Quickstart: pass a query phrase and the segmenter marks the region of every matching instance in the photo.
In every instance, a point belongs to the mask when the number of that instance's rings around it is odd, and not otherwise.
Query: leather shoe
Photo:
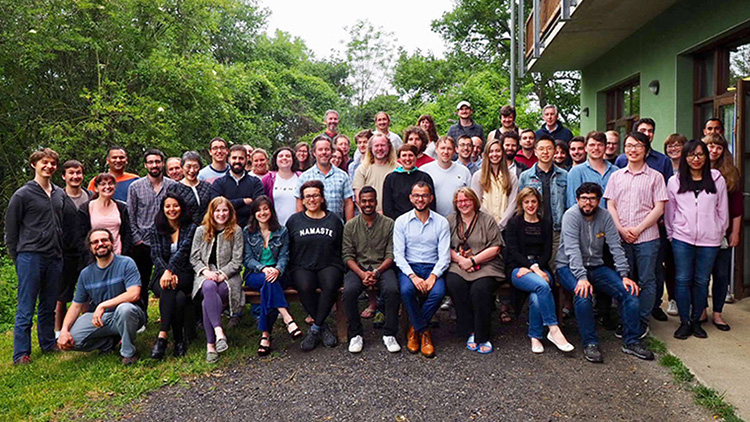
[[[431,334],[429,330],[428,330],[421,334],[421,351],[422,355],[428,358],[431,358],[435,356],[434,346],[433,346],[431,338]]]
[[[407,348],[410,353],[415,354],[420,351],[420,337],[419,333],[414,330],[413,326],[411,326],[408,333],[407,338]]]
[[[187,343],[183,342],[179,342],[174,345],[174,347],[173,356],[179,358],[177,357],[182,357],[186,355],[187,353]]]
[[[156,341],[151,352],[150,357],[153,359],[161,359],[164,357],[167,347],[167,339],[159,337]]]
[[[712,321],[716,328],[721,331],[728,331],[732,328],[727,324],[723,324],[717,323],[714,321]]]

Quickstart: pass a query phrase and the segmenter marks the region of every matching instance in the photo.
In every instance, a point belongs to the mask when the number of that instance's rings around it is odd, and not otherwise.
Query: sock
[[[316,334],[320,332],[321,328],[322,327],[318,325],[314,323],[314,324],[311,325],[310,330],[311,331]]]

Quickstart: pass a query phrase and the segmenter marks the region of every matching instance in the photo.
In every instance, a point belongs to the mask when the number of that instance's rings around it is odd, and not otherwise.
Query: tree
[[[388,88],[396,58],[394,54],[396,42],[393,32],[384,32],[382,27],[375,28],[368,20],[359,20],[352,26],[346,28],[350,35],[350,40],[346,42],[346,61],[350,67],[349,82],[353,91],[353,104],[357,107],[361,107],[372,98],[380,94],[384,94]]]

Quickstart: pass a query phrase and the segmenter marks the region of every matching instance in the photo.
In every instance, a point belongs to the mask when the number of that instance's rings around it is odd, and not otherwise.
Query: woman
[[[343,224],[339,217],[328,211],[324,195],[324,185],[320,180],[310,180],[299,188],[305,210],[291,216],[286,225],[290,238],[290,249],[291,277],[304,308],[315,320],[301,344],[302,351],[311,351],[322,341],[325,346],[334,347],[337,343],[337,339],[325,322],[335,302],[336,295],[343,281],[343,265],[341,255]],[[317,294],[316,289],[322,290]]]
[[[172,192],[182,197],[195,225],[200,225],[207,208],[212,195],[211,185],[204,181],[198,180],[198,174],[202,166],[202,161],[200,155],[195,151],[186,151],[181,158],[181,165],[183,170],[184,176],[179,183],[171,185],[168,189],[168,192]]]
[[[340,150],[334,149],[332,153],[330,161],[331,165],[336,167],[341,168],[341,165],[344,160],[343,156]]]
[[[708,282],[728,224],[728,199],[725,181],[720,172],[710,168],[709,149],[701,140],[692,140],[685,144],[680,161],[679,175],[670,177],[667,187],[669,198],[666,208],[665,219],[667,234],[672,243],[675,258],[676,276],[676,297],[681,323],[680,327],[674,332],[674,338],[685,339],[692,335],[701,338],[707,338],[705,330],[701,327],[700,316],[707,304]]]
[[[349,155],[351,144],[351,142],[347,135],[339,134],[334,137],[333,141],[334,147],[334,151],[339,151],[341,160],[339,164],[333,164],[336,166],[343,170],[343,171],[348,172],[349,160]],[[333,163],[333,156],[332,161]]]
[[[480,210],[480,200],[471,188],[464,187],[458,189],[454,195],[453,202],[455,212],[447,217],[451,231],[451,263],[445,278],[447,291],[451,298],[455,308],[457,319],[457,334],[462,338],[467,338],[466,348],[484,354],[493,352],[493,347],[490,341],[491,315],[494,303],[494,297],[498,282],[505,279],[502,260],[499,256],[503,241],[498,226],[492,216]]]
[[[159,306],[161,322],[157,339],[151,352],[151,359],[162,359],[166,351],[169,331],[171,327],[174,339],[174,357],[184,356],[188,350],[184,331],[186,315],[193,315],[192,307],[188,304],[193,285],[194,273],[189,261],[193,238],[196,228],[192,221],[189,210],[181,196],[167,192],[156,215],[154,224],[149,233],[151,258],[155,269],[151,282],[151,288],[159,299]],[[186,319],[192,322],[192,317]]]
[[[548,265],[552,252],[552,224],[550,219],[542,219],[541,194],[534,188],[526,187],[519,192],[516,213],[511,219],[504,233],[507,247],[507,265],[511,272],[511,283],[518,289],[529,293],[528,336],[531,340],[531,352],[536,353],[544,353],[544,348],[542,342],[544,325],[549,328],[547,337],[560,351],[568,352],[574,349],[564,336],[558,325],[555,303],[551,288],[552,276]]]
[[[518,180],[514,172],[509,172],[501,141],[494,139],[489,141],[483,153],[483,164],[480,170],[475,173],[472,178],[471,186],[481,201],[482,209],[493,217],[497,223],[501,231],[506,227],[508,221],[514,214],[518,188]]]
[[[290,335],[295,339],[303,335],[288,311],[288,304],[285,298],[283,286],[286,279],[284,272],[289,260],[289,238],[286,227],[280,225],[277,218],[270,200],[267,196],[261,195],[251,205],[251,213],[248,225],[244,230],[244,258],[246,285],[253,290],[260,291],[261,296],[260,313],[258,320],[258,328],[262,334],[257,352],[259,356],[267,356],[271,350],[271,329],[276,316],[269,317],[269,313],[274,309],[279,311]]]
[[[671,159],[673,170],[673,175],[677,175],[679,172],[679,165],[683,147],[687,141],[686,137],[678,133],[675,133],[668,136],[664,143],[664,151],[666,156]]]
[[[280,224],[285,225],[289,217],[296,212],[296,198],[294,194],[296,189],[299,173],[298,168],[299,164],[293,150],[288,147],[281,147],[272,155],[271,171],[262,178],[265,195],[269,197],[273,204],[274,210]]]
[[[709,156],[711,164],[711,168],[719,171],[725,179],[728,195],[728,226],[724,240],[718,253],[712,273],[713,280],[712,287],[713,309],[712,322],[720,331],[729,331],[730,327],[722,317],[723,307],[726,300],[731,276],[732,248],[739,246],[740,233],[744,211],[743,196],[741,186],[740,170],[734,165],[732,156],[728,149],[728,143],[722,135],[712,134],[702,138],[709,150]],[[705,314],[701,319],[706,319]]]
[[[403,214],[413,209],[413,205],[410,201],[410,195],[412,186],[419,181],[423,181],[427,183],[434,192],[434,188],[433,181],[430,175],[416,168],[416,159],[418,152],[417,147],[408,143],[398,148],[398,161],[401,165],[386,177],[383,186],[383,214],[394,220]],[[429,204],[434,211],[435,203]]]
[[[132,235],[126,203],[113,199],[117,180],[111,173],[101,173],[94,178],[95,193],[94,198],[82,204],[79,210],[79,232],[83,234],[87,233],[94,227],[101,227],[106,228],[113,234],[113,250],[116,255],[129,255],[132,245]],[[89,245],[81,245],[87,250],[82,256],[89,257],[87,262],[91,262],[90,255],[87,251]]]
[[[424,151],[423,152],[428,156],[432,157],[433,159],[437,159],[436,147],[436,143],[439,137],[437,132],[435,123],[433,117],[430,115],[422,115],[418,118],[417,125],[428,135],[428,142]]]
[[[411,126],[404,130],[404,139],[407,143],[415,146],[418,150],[417,159],[415,164],[417,168],[430,162],[435,161],[435,159],[424,153],[429,141],[427,133],[419,127],[415,126]]]
[[[565,141],[559,140],[555,140],[555,152],[553,156],[553,163],[557,166],[561,168],[566,170],[570,170],[572,163],[572,158],[570,157],[568,145]]]
[[[237,224],[237,216],[231,203],[225,197],[217,197],[210,202],[201,226],[196,229],[190,259],[196,277],[193,287],[192,295],[194,299],[202,297],[203,323],[207,341],[207,350],[206,359],[208,363],[218,362],[218,354],[228,349],[227,339],[221,324],[221,314],[228,304],[231,316],[240,313],[245,303],[241,275],[244,242],[241,228]]]
[[[299,142],[294,146],[295,155],[299,164],[299,171],[301,172],[306,170],[312,167],[313,161],[310,152],[308,144],[304,142]]]
[[[252,153],[248,155],[248,164],[250,164],[252,169],[249,173],[252,176],[262,179],[269,171],[269,158],[268,154],[264,149],[260,148],[255,148]]]

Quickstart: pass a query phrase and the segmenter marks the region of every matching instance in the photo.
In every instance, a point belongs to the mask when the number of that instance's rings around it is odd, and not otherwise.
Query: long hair
[[[184,227],[192,222],[192,217],[190,211],[187,207],[183,197],[172,192],[167,192],[160,204],[159,210],[157,211],[154,222],[154,226],[159,234],[164,235],[172,234],[176,231],[169,223],[169,221],[164,212],[164,209],[167,199],[175,199],[180,207],[180,215],[178,219],[178,224],[179,228]]]
[[[560,148],[565,152],[565,158],[561,164],[554,164],[564,169],[570,169],[572,165],[572,159],[569,152],[569,147],[566,141],[559,140],[554,141],[555,149]]]
[[[428,136],[426,132],[422,128],[418,126],[410,126],[404,130],[403,134],[403,138],[405,145],[408,141],[409,135],[413,134],[417,134],[421,141],[421,145],[418,152],[418,155],[424,152],[429,142]]]
[[[313,162],[312,151],[310,147],[306,142],[302,141],[297,143],[294,148],[295,156],[296,160],[296,152],[300,150],[302,147],[306,147],[308,151],[308,155],[307,159],[303,162],[298,160],[298,167],[300,171],[306,170],[312,166]]]
[[[425,120],[430,123],[430,128],[427,132],[428,137],[430,142],[436,142],[439,136],[438,135],[434,119],[431,115],[427,114],[426,115],[422,115],[418,118],[417,122],[417,126],[419,126],[421,122]]]
[[[518,193],[516,210],[516,214],[522,216],[524,215],[523,202],[528,197],[532,196],[536,198],[538,203],[537,216],[541,219],[543,216],[542,197],[540,192],[536,189],[532,187],[525,187]]]
[[[499,177],[501,180],[501,186],[505,194],[509,195],[512,188],[510,178],[510,174],[500,139],[493,138],[495,139],[490,140],[484,149],[483,156],[483,163],[480,175],[480,184],[485,191],[489,191],[493,180]],[[495,171],[489,159],[489,155],[491,147],[496,144],[499,145],[501,149],[501,157],[499,165],[499,170]]]
[[[269,197],[265,195],[261,195],[254,200],[250,205],[251,211],[247,227],[250,233],[256,233],[260,228],[260,224],[257,220],[256,215],[262,205],[268,206],[271,214],[270,220],[268,221],[269,229],[271,232],[279,230],[281,226],[278,220],[276,212]]]
[[[202,221],[202,225],[204,228],[204,241],[208,242],[212,242],[219,230],[213,216],[215,210],[222,204],[226,205],[229,210],[229,218],[225,226],[224,235],[226,240],[231,240],[234,235],[234,231],[237,226],[237,216],[233,206],[229,200],[221,196],[213,199],[209,204],[206,212]]]
[[[283,151],[287,151],[291,153],[292,158],[292,162],[291,171],[295,172],[299,171],[300,163],[297,158],[295,152],[291,147],[284,146],[277,149],[273,154],[271,161],[271,171],[278,171],[279,169],[277,162],[279,153]],[[308,162],[309,160],[309,154],[308,156]]]
[[[713,164],[712,162],[711,167],[720,171],[726,182],[728,192],[734,192],[740,188],[740,173],[738,168],[733,163],[733,158],[731,153],[728,149],[728,144],[725,138],[719,134],[709,134],[704,137],[703,140],[707,145],[715,144],[722,147],[722,153],[718,159]]]
[[[385,135],[379,133],[373,135],[368,141],[367,150],[361,164],[364,169],[374,164],[375,158],[373,151],[373,143],[376,138],[382,137],[386,141],[389,150],[387,158],[387,165],[393,166],[396,162],[396,156],[395,151],[388,137]]]
[[[688,191],[688,187],[692,178],[688,161],[688,155],[699,149],[703,152],[705,159],[704,164],[701,170],[702,176],[702,182],[701,180],[702,189],[708,193],[716,193],[717,191],[711,173],[711,166],[708,147],[700,140],[695,139],[686,143],[683,148],[679,166],[679,179],[680,185],[677,193],[683,193]]]

